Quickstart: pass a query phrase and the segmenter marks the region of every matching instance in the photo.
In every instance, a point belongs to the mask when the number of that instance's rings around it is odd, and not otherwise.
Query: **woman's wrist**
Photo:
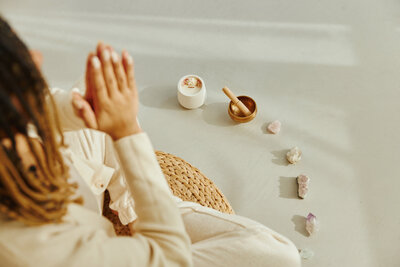
[[[140,133],[142,132],[142,130],[138,124],[137,122],[131,125],[119,130],[118,130],[114,133],[110,134],[111,138],[115,141],[116,141],[125,137]]]

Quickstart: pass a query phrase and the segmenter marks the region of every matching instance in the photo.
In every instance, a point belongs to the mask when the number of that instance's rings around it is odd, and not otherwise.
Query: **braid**
[[[55,106],[46,83],[33,61],[26,46],[11,29],[9,25],[0,16],[0,140],[8,139],[12,145],[8,147],[0,142],[0,213],[7,215],[9,218],[18,220],[28,224],[39,224],[55,222],[60,222],[67,211],[68,203],[81,201],[73,199],[77,185],[68,183],[69,174],[68,168],[64,162],[60,150],[65,147]],[[33,173],[24,169],[21,158],[18,154],[16,140],[17,136],[26,142],[37,164],[37,172]],[[44,157],[39,156],[39,147],[28,136],[28,124],[32,124],[36,129],[42,141],[42,148],[44,152]]]

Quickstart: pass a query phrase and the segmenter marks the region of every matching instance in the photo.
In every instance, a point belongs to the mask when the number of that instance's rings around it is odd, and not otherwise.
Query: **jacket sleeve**
[[[134,237],[135,243],[132,248],[132,251],[136,251],[135,255],[142,263],[135,266],[191,266],[191,258],[190,241],[187,234],[179,211],[155,156],[153,148],[146,133],[140,133],[133,136],[123,138],[114,143],[114,146],[120,162],[122,170],[125,175],[127,184],[135,201],[135,210],[139,219],[134,226],[136,233]],[[145,250],[142,254],[138,250]]]

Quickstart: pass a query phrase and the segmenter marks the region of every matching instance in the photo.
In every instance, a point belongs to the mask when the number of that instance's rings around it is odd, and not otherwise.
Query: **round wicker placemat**
[[[171,154],[159,151],[156,151],[156,155],[161,168],[174,195],[185,201],[189,201],[199,203],[200,205],[212,208],[221,212],[230,214],[234,213],[232,208],[227,199],[214,183],[196,168],[184,160]]]
[[[226,198],[213,182],[209,179],[196,168],[182,159],[171,154],[159,151],[155,151],[157,159],[169,185],[174,195],[185,201],[189,201],[197,203],[204,206],[209,207],[224,213],[233,214],[234,212],[231,206]],[[103,210],[103,215],[109,219],[114,224],[114,228],[117,235],[132,235],[129,227],[121,224],[117,215],[112,212],[109,207],[109,203],[110,199],[108,191],[106,189]]]

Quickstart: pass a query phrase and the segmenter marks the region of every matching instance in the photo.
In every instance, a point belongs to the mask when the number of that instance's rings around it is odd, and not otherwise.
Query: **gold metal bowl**
[[[238,98],[250,111],[252,113],[248,116],[244,116],[237,106],[231,101],[229,104],[228,111],[229,116],[235,121],[238,122],[243,123],[248,122],[254,119],[257,113],[257,109],[256,102],[251,98],[247,96],[239,96]]]

